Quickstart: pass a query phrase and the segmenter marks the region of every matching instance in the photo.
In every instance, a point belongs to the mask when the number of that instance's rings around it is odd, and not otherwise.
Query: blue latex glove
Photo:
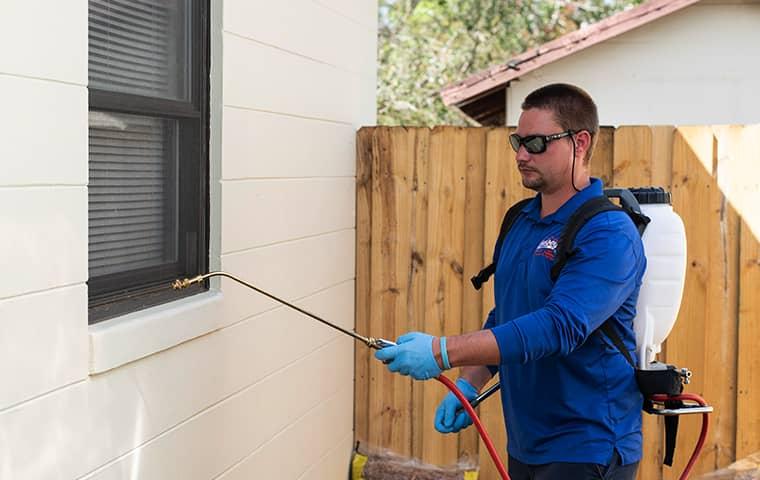
[[[434,425],[436,430],[442,433],[455,433],[472,424],[472,420],[467,412],[462,407],[457,413],[457,409],[461,408],[461,403],[453,393],[449,392],[437,408],[434,421]],[[463,378],[459,378],[456,382],[456,386],[468,400],[472,400],[477,397],[478,392],[473,385]]]
[[[439,376],[442,371],[434,357],[432,346],[435,337],[424,333],[416,332],[410,332],[397,338],[397,345],[384,348],[375,353],[376,358],[388,364],[388,369],[392,372],[397,372],[403,375],[408,375],[417,380],[425,380]]]

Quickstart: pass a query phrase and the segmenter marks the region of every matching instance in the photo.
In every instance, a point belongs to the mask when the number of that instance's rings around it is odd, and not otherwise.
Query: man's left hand
[[[441,374],[442,370],[434,356],[433,349],[433,342],[437,339],[434,336],[418,332],[410,332],[397,338],[397,345],[384,348],[375,353],[376,358],[388,364],[388,369],[392,372],[397,372],[403,375],[408,375],[417,380],[425,380],[436,377]]]

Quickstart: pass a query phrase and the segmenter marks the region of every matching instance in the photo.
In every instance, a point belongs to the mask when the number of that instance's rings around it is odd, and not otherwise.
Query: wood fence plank
[[[760,305],[758,295],[760,291],[760,206],[760,182],[756,173],[760,160],[760,125],[741,127],[736,156],[738,163],[731,171],[735,176],[735,187],[731,192],[731,200],[741,217],[740,272],[737,361],[737,403],[736,458],[743,458],[752,453],[760,451],[760,387],[760,357],[757,353],[757,346],[760,335]]]
[[[476,331],[483,325],[482,294],[473,288],[470,278],[482,268],[483,252],[483,213],[485,197],[486,138],[488,129],[482,128],[468,128],[467,133],[466,183],[464,222],[464,251],[462,283],[463,296],[462,311],[462,328],[460,333]],[[479,437],[475,428],[467,428],[459,434],[459,460],[473,464],[477,464]],[[457,377],[459,372],[455,371],[452,376]]]
[[[465,129],[450,127],[437,127],[432,131],[430,140],[427,266],[426,273],[426,292],[425,297],[426,311],[424,331],[434,335],[455,334],[461,330],[465,191],[465,162],[467,134]],[[457,461],[458,442],[456,436],[436,434],[433,427],[435,410],[447,391],[438,382],[424,382],[423,387],[423,428],[429,428],[431,433],[423,438],[422,461],[439,465],[450,465]]]
[[[651,186],[662,187],[668,191],[672,192],[673,172],[673,147],[675,127],[671,126],[651,126],[652,136],[652,171]],[[664,449],[664,423],[660,417],[658,424],[660,443]],[[658,359],[663,362],[667,362],[667,340],[662,346]],[[661,455],[653,459],[660,467],[662,457],[664,450]]]
[[[706,385],[705,395],[716,408],[713,420],[715,459],[709,468],[723,468],[736,459],[736,429],[737,357],[740,260],[740,220],[736,208],[737,203],[733,201],[746,183],[747,175],[741,172],[741,139],[743,128],[738,126],[713,127],[714,140],[713,171],[719,191],[720,209],[720,224],[716,237],[723,249],[723,259],[713,259],[724,266],[722,282],[715,294],[715,315],[720,317],[719,322],[708,321],[706,334],[708,342],[705,346],[707,377],[712,380]]]
[[[652,133],[651,168],[651,186],[663,187],[667,190],[671,190],[673,161],[672,160],[673,150],[673,137],[675,129],[673,126],[655,126],[650,128]]]
[[[426,272],[428,255],[427,250],[428,210],[428,182],[430,147],[430,130],[426,128],[416,128],[415,133],[415,160],[412,187],[413,197],[411,253],[409,330],[419,331],[424,330],[426,308],[425,304]],[[412,453],[414,458],[422,458],[423,438],[430,435],[429,425],[424,425],[424,393],[423,384],[419,382],[412,382],[412,403],[411,408],[412,420]]]
[[[760,388],[760,355],[756,354],[760,337],[760,306],[758,302],[758,292],[760,292],[760,232],[753,230],[747,223],[743,223],[741,230],[741,255],[739,327],[738,342],[737,419],[736,458],[742,458],[760,450]]]
[[[647,126],[636,126],[632,127],[621,127],[617,129],[614,136],[613,172],[613,185],[620,187],[628,187],[647,186],[652,184],[653,157],[650,153],[653,145],[653,134],[651,128]],[[643,452],[638,474],[640,480],[658,479],[662,478],[662,461],[664,453],[664,444],[663,440],[664,424],[662,418],[650,415],[642,414]]]
[[[613,176],[612,180],[614,186],[627,188],[652,185],[652,175],[651,155],[652,147],[652,132],[650,128],[645,126],[624,126],[617,129],[614,134],[613,157]]]
[[[355,330],[364,333],[370,331],[370,301],[371,295],[370,286],[371,264],[371,209],[372,193],[371,174],[373,154],[372,145],[375,128],[363,128],[357,133],[356,146],[357,151],[356,212],[356,247]],[[355,430],[355,440],[363,444],[368,441],[368,398],[370,350],[357,344],[355,348],[354,420]]]
[[[725,277],[724,259],[725,249],[720,237],[721,196],[713,175],[713,134],[711,128],[697,127],[681,127],[675,132],[673,152],[673,205],[684,221],[688,242],[687,268],[685,288],[679,317],[668,341],[668,361],[682,367],[689,367],[694,375],[687,391],[703,395],[711,382],[720,383],[720,378],[711,378],[707,381],[708,366],[705,350],[714,339],[709,338],[707,332],[712,330],[710,323],[721,324],[723,285]],[[699,434],[699,417],[681,419],[679,427],[679,443],[673,467],[664,471],[664,479],[677,478],[687,462],[692,446],[684,439],[696,439]],[[710,433],[703,453],[693,473],[705,472],[715,465],[715,428]],[[715,413],[711,421],[717,420]]]
[[[653,127],[645,127],[651,129],[651,178],[649,184],[640,184],[644,186],[650,186],[660,187],[672,192],[673,165],[673,138],[675,130],[673,126],[657,126]],[[642,414],[642,430],[644,441],[644,452],[638,479],[645,480],[662,478],[664,451],[664,418],[657,416]],[[667,341],[662,345],[658,360],[667,363]]]
[[[411,185],[413,164],[407,156],[405,135],[397,129],[379,128],[375,138],[377,145],[372,174],[372,247],[371,309],[372,335],[388,338],[395,338],[406,331],[406,324],[408,285],[408,261],[411,249],[410,244]],[[372,383],[369,393],[370,445],[383,446],[403,455],[411,455],[411,381],[406,377],[389,373],[382,363],[370,360],[370,376]]]
[[[515,202],[531,193],[522,187],[515,163],[515,154],[508,145],[508,134],[515,129],[500,128],[489,131],[486,139],[487,149],[484,211],[483,266],[488,265],[491,261],[501,222],[506,210]],[[505,464],[507,439],[500,394],[496,394],[479,407],[479,415],[491,437],[495,446]],[[480,477],[484,480],[495,480],[499,478],[498,473],[484,445],[481,442],[479,450]],[[493,278],[482,287],[483,315],[482,323],[494,305]],[[497,375],[494,381],[499,380]]]
[[[611,127],[601,127],[598,135],[596,147],[590,162],[590,170],[591,176],[596,177],[601,179],[604,185],[608,187],[612,185],[613,173],[613,160],[614,148],[613,144],[615,129]]]
[[[510,161],[507,143],[508,129],[495,129],[489,131],[486,139],[487,145],[484,210],[484,244],[482,265],[486,267],[492,260],[493,251],[501,220],[508,207],[507,191],[507,169],[515,164],[509,165]],[[506,461],[506,434],[501,405],[500,395],[497,394],[479,406],[478,413],[482,421],[503,461]],[[494,480],[498,478],[498,472],[494,466],[485,446],[481,444],[479,450],[479,478],[485,480]],[[482,286],[483,322],[494,305],[493,282],[489,281]]]

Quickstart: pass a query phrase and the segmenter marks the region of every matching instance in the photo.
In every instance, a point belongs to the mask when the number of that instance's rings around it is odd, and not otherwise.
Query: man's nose
[[[520,145],[516,153],[516,159],[518,163],[522,163],[526,162],[530,159],[530,155],[527,151],[524,145]]]

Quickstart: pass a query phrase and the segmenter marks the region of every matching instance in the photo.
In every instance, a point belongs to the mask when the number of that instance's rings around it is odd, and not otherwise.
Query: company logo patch
[[[541,241],[534,252],[534,256],[542,256],[550,260],[554,260],[556,254],[556,250],[558,245],[558,239],[554,237],[549,237]]]

